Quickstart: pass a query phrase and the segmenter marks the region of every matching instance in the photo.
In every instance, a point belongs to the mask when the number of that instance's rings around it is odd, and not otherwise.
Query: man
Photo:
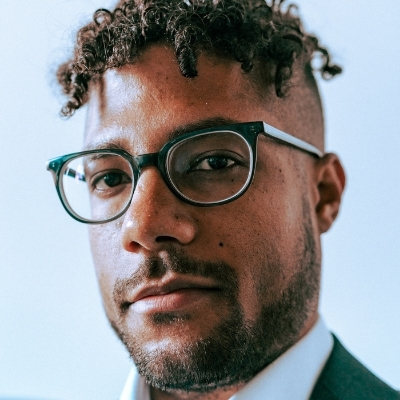
[[[121,1],[113,11],[97,10],[94,21],[80,30],[73,58],[59,68],[58,77],[68,100],[61,113],[68,116],[87,102],[88,111],[84,150],[80,152],[50,160],[47,168],[53,173],[62,204],[71,216],[90,225],[90,241],[101,292],[110,323],[127,348],[136,366],[120,399],[399,399],[399,394],[380,381],[356,361],[326,329],[318,314],[321,259],[320,235],[330,228],[338,213],[346,178],[337,155],[325,153],[323,112],[311,64],[314,55],[322,57],[321,73],[328,77],[341,73],[339,67],[331,64],[328,51],[319,45],[317,38],[306,33],[292,9],[279,2],[238,1]]]

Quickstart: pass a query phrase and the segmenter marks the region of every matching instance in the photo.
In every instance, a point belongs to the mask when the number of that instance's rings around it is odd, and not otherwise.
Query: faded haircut
[[[248,74],[257,62],[267,66],[265,81],[273,85],[277,97],[284,97],[287,90],[287,85],[292,75],[295,61],[299,62],[311,85],[314,78],[311,62],[316,54],[321,58],[318,70],[324,78],[329,79],[342,71],[340,67],[331,63],[331,58],[327,49],[321,46],[317,37],[306,32],[294,4],[286,5],[284,0],[120,0],[113,10],[99,9],[94,13],[92,21],[78,31],[76,44],[72,57],[58,68],[57,77],[67,100],[61,111],[62,116],[70,116],[88,101],[88,91],[90,82],[99,79],[107,69],[120,67],[129,63],[134,63],[146,48],[155,43],[166,43],[174,49],[181,74],[189,79],[197,76],[197,57],[200,50],[205,50],[239,62],[243,71]]]

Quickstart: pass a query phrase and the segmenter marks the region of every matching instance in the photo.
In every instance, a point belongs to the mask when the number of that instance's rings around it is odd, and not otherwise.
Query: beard
[[[224,290],[220,292],[229,307],[229,314],[205,336],[182,346],[159,346],[150,350],[144,349],[137,338],[124,323],[124,309],[120,307],[118,321],[110,321],[113,328],[129,352],[139,372],[150,386],[166,391],[177,390],[197,392],[207,392],[220,388],[228,388],[238,384],[247,382],[296,342],[310,315],[315,313],[319,290],[320,272],[320,263],[316,253],[316,244],[313,234],[309,213],[306,213],[303,235],[299,236],[297,265],[293,266],[297,272],[275,301],[261,307],[257,318],[253,321],[247,321],[238,298],[239,282],[237,272],[226,263],[205,262],[190,258],[181,251],[172,246],[165,249],[166,257],[148,260],[139,266],[138,270],[128,279],[117,281],[113,295],[115,304],[119,304],[125,293],[147,279],[161,277],[168,271],[183,274],[197,275],[211,278],[216,282],[223,284]],[[173,313],[152,314],[153,327],[174,324],[185,326],[185,316]],[[282,270],[282,265],[277,261],[266,263],[261,267],[277,271]],[[260,292],[260,305],[267,289],[254,283],[254,290]]]

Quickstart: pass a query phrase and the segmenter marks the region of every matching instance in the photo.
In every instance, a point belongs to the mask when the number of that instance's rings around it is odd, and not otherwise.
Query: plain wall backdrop
[[[12,397],[63,400],[96,400],[117,399],[130,368],[128,355],[108,325],[102,307],[88,247],[86,226],[73,221],[61,207],[49,173],[44,169],[47,158],[80,150],[86,111],[82,110],[66,122],[57,115],[61,104],[56,95],[53,74],[56,64],[66,58],[76,28],[89,19],[95,9],[113,4],[108,0],[26,0],[12,1],[0,0],[0,125],[1,129],[0,178],[1,201],[0,212],[0,398]],[[370,0],[297,0],[308,30],[318,34],[334,55],[334,60],[344,66],[344,74],[330,82],[320,82],[326,113],[327,149],[339,153],[347,172],[348,183],[340,216],[330,232],[323,237],[323,277],[321,311],[328,326],[358,358],[380,377],[400,389],[400,156],[399,114],[400,110],[400,23],[400,2],[396,0],[381,2]]]

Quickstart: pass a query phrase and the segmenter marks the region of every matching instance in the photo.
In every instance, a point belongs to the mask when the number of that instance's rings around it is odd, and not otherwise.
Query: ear
[[[317,173],[316,178],[317,189],[318,195],[315,209],[320,233],[326,232],[331,226],[338,214],[346,180],[344,170],[339,159],[335,154],[327,153],[324,157],[318,160],[316,170]]]

